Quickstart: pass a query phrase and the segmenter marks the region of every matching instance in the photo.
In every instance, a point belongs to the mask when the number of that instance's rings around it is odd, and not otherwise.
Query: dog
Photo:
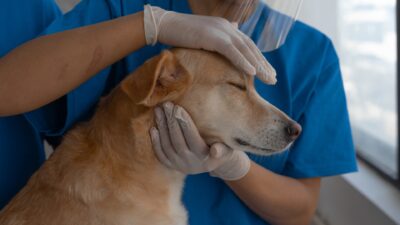
[[[217,142],[224,143],[231,148],[263,155],[275,154],[288,148],[300,133],[300,126],[281,111],[262,99],[256,92],[253,83],[255,79],[242,73],[220,55],[200,50],[172,49],[150,59],[126,78],[106,97],[102,99],[94,116],[87,122],[81,123],[68,132],[61,144],[44,164],[31,178],[27,184],[0,213],[0,225],[7,225],[174,225],[187,225],[187,213],[181,201],[181,193],[185,174],[167,168],[160,163],[153,152],[149,131],[154,125],[154,108],[163,102],[170,101],[185,108],[192,117],[202,136],[209,145]]]

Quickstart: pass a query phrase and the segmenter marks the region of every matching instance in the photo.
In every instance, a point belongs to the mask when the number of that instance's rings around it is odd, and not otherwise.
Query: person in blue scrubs
[[[24,115],[17,115],[6,117],[0,117],[0,208],[6,204],[25,184],[34,171],[38,169],[45,159],[43,148],[43,138],[27,120]],[[1,1],[0,6],[0,58],[19,45],[36,37],[57,17],[62,15],[56,4],[51,0],[20,0],[18,1]],[[6,96],[7,98],[12,99],[12,96]]]
[[[11,51],[15,47],[40,34],[59,12],[53,0],[37,0],[22,2],[2,2],[0,19],[2,23],[1,50],[0,71],[0,151],[0,207],[4,206],[26,182],[33,172],[38,169],[45,159],[43,144],[44,139],[54,146],[58,145],[62,136],[72,125],[90,116],[99,98],[110,90],[131,71],[147,59],[161,51],[165,46],[148,47],[136,52],[120,62],[108,67],[123,57],[146,45],[145,37],[152,33],[144,32],[143,2],[131,1],[126,12],[122,11],[125,6],[113,1],[83,1],[75,10],[56,21],[38,38]],[[219,25],[216,18],[197,17],[180,14],[173,18],[184,18],[182,26],[186,35],[180,35],[179,29],[169,29],[165,22],[162,27],[166,32],[159,31],[159,41],[162,42],[162,36],[168,38],[168,45],[197,48],[214,49],[217,43],[224,44],[230,48],[219,48],[221,53],[242,64],[237,66],[256,74],[255,69],[246,53],[257,54],[262,57],[261,52],[244,52],[236,51],[237,54],[228,54],[230,49],[236,49],[241,43],[230,42],[231,39],[247,41],[238,36],[237,30],[234,26],[220,27],[219,31],[226,34],[224,39],[214,34],[203,35],[203,40],[196,39],[196,32],[214,29]],[[48,36],[44,35],[96,23],[96,25]],[[99,75],[93,76],[100,71]]]
[[[236,181],[224,181],[205,173],[188,176],[185,187],[183,199],[189,213],[189,224],[307,224],[314,213],[318,197],[320,178],[356,171],[356,163],[338,58],[330,40],[318,31],[300,22],[296,22],[285,44],[277,50],[263,54],[277,71],[278,85],[270,86],[256,80],[256,87],[260,95],[279,108],[301,124],[303,128],[302,136],[289,151],[270,157],[259,157],[249,154],[251,166],[245,177]],[[53,60],[40,56],[34,66],[43,65],[36,77],[32,75],[35,71],[22,77],[17,77],[27,66],[27,60],[23,60],[25,66],[13,67],[17,78],[24,78],[8,83],[14,86],[6,91],[16,97],[18,104],[12,106],[13,112],[7,112],[3,114],[35,110],[23,115],[40,136],[50,139],[57,146],[57,139],[76,123],[90,117],[99,98],[106,94],[128,74],[149,58],[161,52],[167,46],[159,44],[153,47],[144,47],[128,41],[138,39],[145,43],[143,34],[138,35],[131,30],[140,29],[143,23],[132,22],[129,18],[142,16],[140,13],[146,3],[168,10],[189,14],[197,11],[185,0],[118,1],[114,0],[85,0],[63,17],[57,19],[46,29],[45,34],[54,34],[32,42],[9,56],[9,64],[16,63],[10,59],[17,58],[31,59],[32,55],[23,53],[28,49],[46,52]],[[42,77],[47,90],[35,89],[35,85],[24,84],[24,82],[37,83]],[[7,172],[15,179],[27,180],[14,175],[13,168],[7,167]],[[26,100],[26,93],[36,93],[39,97]],[[8,159],[10,165],[22,166],[18,160]],[[96,43],[109,43],[103,49],[94,47]],[[48,91],[60,99],[48,98]],[[8,181],[1,177],[1,185],[8,185]],[[61,81],[62,86],[53,79],[55,75]],[[256,34],[250,38],[256,41],[260,37]],[[70,76],[81,76],[71,82]],[[24,90],[25,95],[21,94],[18,90]],[[123,35],[114,35],[120,31]],[[259,23],[266,23],[261,18]],[[8,158],[6,154],[0,158]]]

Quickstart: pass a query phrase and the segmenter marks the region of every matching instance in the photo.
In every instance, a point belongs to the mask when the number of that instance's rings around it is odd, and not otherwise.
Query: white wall
[[[69,11],[71,9],[82,0],[55,0],[63,12]]]
[[[303,6],[300,12],[299,16],[299,20],[308,24],[316,28],[321,31],[327,35],[333,40],[334,44],[338,46],[338,26],[337,22],[338,4],[338,0],[304,0]]]

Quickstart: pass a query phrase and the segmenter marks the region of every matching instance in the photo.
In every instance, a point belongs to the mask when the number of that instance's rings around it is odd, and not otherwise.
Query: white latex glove
[[[155,108],[156,118],[156,122],[158,129],[152,128],[150,132],[154,150],[159,160],[166,166],[186,174],[197,174],[207,172],[211,172],[210,174],[225,180],[236,180],[240,179],[246,175],[250,168],[250,160],[244,152],[236,150],[232,150],[223,144],[219,143],[215,144],[210,147],[205,143],[187,112],[181,107],[168,102],[164,104],[162,108]]]
[[[210,51],[215,51],[226,57],[236,66],[249,75],[257,75],[264,83],[272,84],[276,83],[276,70],[271,66],[251,39],[241,32],[236,26],[225,19],[217,17],[194,15],[178,13],[164,10],[158,7],[153,7],[146,4],[144,12],[144,26],[147,45],[155,45],[158,41],[164,44],[172,46],[199,49],[204,49]]]

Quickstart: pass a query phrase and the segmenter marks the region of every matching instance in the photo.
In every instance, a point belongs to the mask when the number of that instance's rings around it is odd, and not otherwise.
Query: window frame
[[[396,84],[397,84],[397,124],[398,132],[397,137],[398,135],[397,144],[397,172],[398,174],[396,182],[396,186],[400,188],[400,137],[400,120],[399,116],[400,108],[400,93],[399,89],[400,85],[400,64],[399,60],[400,52],[400,24],[400,0],[396,0],[396,27],[397,35],[396,33],[397,39],[397,77],[396,75],[397,80]]]

